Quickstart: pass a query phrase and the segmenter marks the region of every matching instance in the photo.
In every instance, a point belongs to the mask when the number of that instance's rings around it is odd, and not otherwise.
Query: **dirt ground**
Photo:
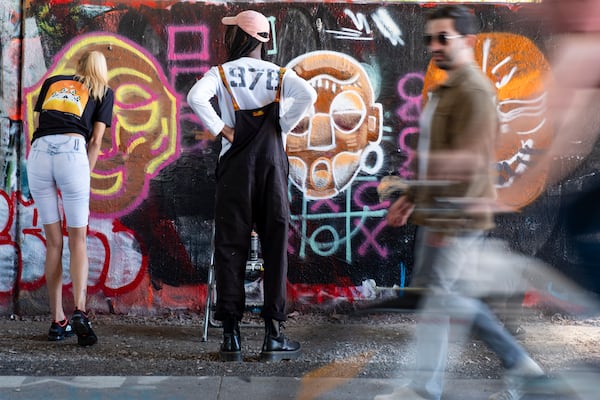
[[[361,313],[360,315],[331,312],[294,312],[286,325],[285,335],[302,342],[303,354],[298,360],[276,363],[262,363],[257,359],[264,334],[260,319],[254,314],[248,314],[242,329],[244,363],[224,363],[219,361],[217,353],[221,335],[220,328],[209,328],[208,341],[202,342],[203,315],[186,312],[167,312],[160,316],[106,315],[91,315],[94,327],[99,337],[98,345],[86,348],[78,347],[76,337],[60,342],[47,342],[46,337],[50,319],[45,316],[0,317],[0,375],[52,376],[99,375],[141,376],[146,375],[191,376],[267,376],[300,377],[310,374],[325,376],[356,376],[372,378],[403,378],[415,357],[411,342],[415,314],[392,312]],[[557,372],[582,363],[600,366],[600,318],[582,319],[530,310],[520,318],[520,323],[525,332],[517,338],[549,373]],[[456,343],[451,344],[449,374],[470,378],[499,378],[503,372],[497,358],[478,339],[470,339],[461,353]]]

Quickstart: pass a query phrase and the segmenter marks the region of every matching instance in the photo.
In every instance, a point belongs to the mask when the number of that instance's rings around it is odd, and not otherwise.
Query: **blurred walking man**
[[[391,205],[387,216],[388,224],[400,227],[409,221],[419,225],[416,242],[415,271],[412,286],[427,288],[427,294],[421,303],[416,331],[417,361],[411,382],[406,386],[395,390],[393,394],[376,396],[374,400],[403,399],[417,399],[440,400],[443,390],[443,381],[448,355],[448,336],[451,323],[459,338],[466,340],[471,327],[475,328],[486,345],[497,354],[507,371],[507,389],[491,396],[490,400],[515,400],[523,398],[522,389],[525,379],[543,375],[543,371],[517,342],[502,326],[484,303],[473,295],[472,287],[477,287],[475,273],[487,230],[494,228],[493,213],[490,208],[495,199],[493,166],[494,160],[494,147],[498,126],[494,89],[488,79],[475,64],[474,53],[476,31],[474,18],[469,9],[462,6],[446,6],[435,10],[427,17],[424,40],[436,66],[447,72],[448,79],[430,95],[421,116],[418,149],[418,178],[432,184],[416,185]]]

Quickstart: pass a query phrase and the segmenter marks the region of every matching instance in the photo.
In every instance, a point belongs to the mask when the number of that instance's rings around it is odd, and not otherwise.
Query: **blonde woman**
[[[47,78],[43,85],[34,110],[39,113],[38,127],[34,133],[27,165],[27,172],[30,190],[44,228],[46,242],[45,275],[53,321],[48,334],[48,340],[57,341],[73,335],[73,330],[78,335],[78,345],[89,346],[98,342],[86,313],[88,262],[86,239],[89,213],[90,187],[90,174],[96,163],[105,129],[111,125],[114,94],[108,86],[108,75],[106,59],[101,52],[91,51],[83,55],[79,61],[75,75],[58,75]],[[70,322],[66,318],[62,302],[62,263],[63,241],[61,214],[59,208],[59,191],[66,221],[70,257],[69,265],[75,309]]]

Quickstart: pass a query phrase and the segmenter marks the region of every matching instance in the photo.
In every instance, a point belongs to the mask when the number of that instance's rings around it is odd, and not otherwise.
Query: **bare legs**
[[[53,320],[58,322],[66,319],[62,302],[62,264],[63,236],[60,222],[50,224],[44,225],[44,229],[46,237],[46,248],[45,271],[46,280],[49,296],[51,312]],[[70,274],[72,282],[72,288],[75,308],[86,311],[87,285],[89,264],[87,254],[87,227],[71,228],[69,226],[68,231],[70,259]]]
[[[46,282],[49,296],[51,312],[53,320],[57,322],[65,319],[65,316],[62,303],[62,260],[63,238],[61,230],[60,221],[55,223],[44,225],[44,229],[46,237],[46,249],[45,270]]]
[[[88,262],[86,236],[87,238],[87,226],[78,228],[68,228],[70,259],[70,274],[73,285],[73,292],[75,308],[85,312],[86,310],[87,286],[89,265]]]

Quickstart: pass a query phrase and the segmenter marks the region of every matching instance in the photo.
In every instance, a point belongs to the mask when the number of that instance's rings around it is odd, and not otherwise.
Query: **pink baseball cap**
[[[262,42],[266,42],[269,41],[270,35],[269,36],[270,26],[268,19],[262,14],[256,11],[250,10],[245,10],[233,17],[226,17],[222,18],[222,23],[226,25],[236,25],[251,36]]]

